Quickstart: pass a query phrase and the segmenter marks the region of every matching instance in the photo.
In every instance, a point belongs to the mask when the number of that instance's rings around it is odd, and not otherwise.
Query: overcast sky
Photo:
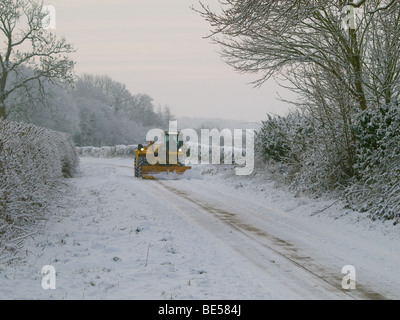
[[[106,74],[115,80],[124,83],[132,93],[147,93],[152,96],[156,104],[169,105],[173,113],[178,116],[201,117],[215,117],[258,122],[266,118],[266,113],[284,114],[289,106],[277,100],[277,90],[282,94],[287,94],[272,81],[257,89],[247,83],[257,79],[255,75],[240,75],[222,61],[218,52],[219,48],[204,37],[209,34],[210,26],[201,16],[189,8],[193,4],[198,7],[198,0],[52,0],[44,3],[52,5],[56,8],[56,34],[65,36],[77,50],[73,57],[77,63],[76,70],[77,74],[88,73],[101,75]],[[205,0],[211,3],[216,4],[217,0]]]

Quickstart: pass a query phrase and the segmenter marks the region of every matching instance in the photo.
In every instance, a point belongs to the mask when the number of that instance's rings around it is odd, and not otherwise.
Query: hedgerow
[[[29,234],[32,226],[45,217],[46,209],[52,196],[63,178],[72,177],[76,172],[79,160],[72,140],[69,135],[27,124],[0,120],[0,259],[3,252],[20,244],[24,237]]]
[[[293,112],[286,116],[269,116],[267,120],[263,121],[261,129],[257,133],[256,153],[261,161],[275,169],[273,177],[290,186],[294,191],[316,196],[330,193],[343,198],[350,208],[363,212],[368,212],[373,219],[400,219],[400,107],[395,103],[375,109],[370,108],[353,116],[350,136],[332,135],[332,132],[344,132],[338,123],[329,130],[320,122],[311,118],[309,114],[300,112]],[[350,145],[344,141],[351,141]],[[276,167],[280,169],[276,174]]]

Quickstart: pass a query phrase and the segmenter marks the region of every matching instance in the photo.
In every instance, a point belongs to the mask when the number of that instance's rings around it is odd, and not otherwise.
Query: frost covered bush
[[[276,178],[282,180],[294,190],[318,196],[325,192],[329,191],[336,188],[347,179],[347,175],[345,171],[343,162],[346,162],[346,155],[337,150],[336,146],[331,140],[331,136],[328,130],[320,123],[311,119],[308,115],[300,112],[293,112],[284,117],[280,116],[273,117],[269,115],[267,120],[263,121],[261,129],[257,133],[256,152],[260,160],[275,168],[279,166],[280,172]]]
[[[292,153],[291,139],[290,134],[292,127],[297,126],[298,122],[291,115],[284,117],[279,116],[275,117],[268,115],[268,119],[266,121],[262,121],[262,126],[257,135],[258,141],[258,151],[263,158],[268,161],[272,160],[278,162],[291,163],[293,159],[291,159]]]
[[[211,142],[207,145],[189,141],[184,143],[183,149],[185,153],[188,160],[188,164],[195,164],[193,163],[201,164],[203,160],[205,163],[221,164],[236,164],[237,155],[246,156],[246,150],[244,145],[242,148],[235,147],[233,142],[226,142],[222,139],[223,141],[218,145],[213,146]]]
[[[273,117],[269,116],[267,120],[263,121],[261,130],[256,135],[257,154],[260,160],[274,168],[279,167],[279,172],[274,177],[283,181],[296,191],[318,196],[328,192],[335,191],[338,196],[344,196],[349,206],[353,209],[370,213],[373,218],[393,219],[400,218],[400,108],[396,103],[376,109],[368,109],[354,117],[351,129],[347,136],[338,134],[344,131],[341,122],[335,123],[329,128],[321,122],[311,118],[308,114],[298,112],[292,113],[285,117]],[[353,141],[349,146],[348,141]]]
[[[374,218],[380,217],[386,219],[400,218],[400,107],[396,103],[376,109],[369,109],[360,114],[354,127],[354,133],[357,140],[357,161],[356,165],[357,175],[357,181],[349,187],[346,193],[347,198],[351,207],[357,209],[370,212]]]
[[[76,148],[78,155],[84,157],[107,158],[119,157],[124,158],[130,158],[135,156],[135,151],[138,145],[116,145],[118,146],[98,147],[78,147]]]
[[[4,248],[17,239],[16,236],[23,234],[28,230],[28,226],[43,218],[44,210],[48,202],[49,197],[54,191],[62,178],[73,176],[77,169],[78,159],[73,142],[69,135],[26,124],[0,120],[0,257]]]

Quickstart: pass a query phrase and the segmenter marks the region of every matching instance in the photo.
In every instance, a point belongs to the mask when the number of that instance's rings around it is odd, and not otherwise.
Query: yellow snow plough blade
[[[157,174],[163,173],[165,172],[169,173],[182,174],[186,171],[191,169],[191,167],[189,166],[168,165],[154,165],[152,166],[142,166],[141,170],[143,179],[157,179]]]

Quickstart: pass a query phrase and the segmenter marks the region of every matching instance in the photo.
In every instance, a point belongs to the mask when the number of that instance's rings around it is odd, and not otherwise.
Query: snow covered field
[[[41,232],[27,239],[23,252],[24,260],[0,266],[0,299],[400,299],[400,276],[398,270],[400,259],[400,226],[389,222],[373,222],[359,213],[347,211],[339,202],[320,212],[331,204],[332,200],[318,201],[302,197],[295,197],[289,193],[278,189],[261,174],[250,177],[236,177],[229,167],[198,166],[179,180],[165,179],[150,181],[134,178],[132,160],[81,158],[81,175],[68,181],[73,188],[66,188],[63,197],[55,200],[53,214],[45,224]],[[354,266],[356,273],[356,290],[342,290],[342,268],[345,264]],[[50,264],[56,269],[56,290],[42,289],[42,268]]]

